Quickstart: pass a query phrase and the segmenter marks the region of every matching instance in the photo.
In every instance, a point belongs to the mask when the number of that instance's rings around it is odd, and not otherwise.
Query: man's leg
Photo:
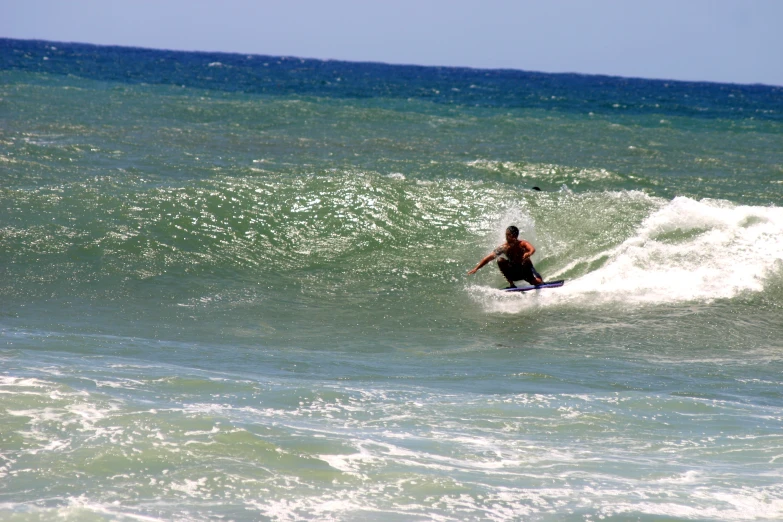
[[[499,269],[510,285],[509,288],[515,288],[514,279],[516,275],[510,262],[507,259],[501,258],[497,260],[497,265]]]
[[[543,280],[539,273],[535,269],[532,262],[528,261],[523,268],[524,274],[522,278],[529,283],[533,285],[539,285],[543,284]]]

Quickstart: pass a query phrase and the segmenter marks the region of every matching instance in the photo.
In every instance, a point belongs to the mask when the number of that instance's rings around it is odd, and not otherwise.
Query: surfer
[[[497,258],[497,266],[510,285],[508,288],[517,288],[513,281],[524,280],[534,285],[544,284],[540,275],[535,269],[530,258],[536,251],[534,246],[524,239],[519,239],[519,229],[512,225],[505,230],[506,242],[498,247],[484,258],[472,269],[468,271],[468,275],[472,275],[489,262]]]

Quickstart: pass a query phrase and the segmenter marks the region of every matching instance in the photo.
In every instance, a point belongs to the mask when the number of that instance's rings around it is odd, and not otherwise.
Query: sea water
[[[310,60],[286,57],[174,52],[0,39],[0,521],[251,520],[417,521],[782,520],[783,510],[783,88]],[[498,244],[511,223],[537,248],[532,260],[546,280],[567,279],[564,287],[510,296],[498,290],[506,284],[492,263],[471,277],[465,273]]]

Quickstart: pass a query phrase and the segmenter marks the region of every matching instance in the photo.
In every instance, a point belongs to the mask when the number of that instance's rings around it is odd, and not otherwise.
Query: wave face
[[[783,293],[783,112],[779,88],[338,62],[113,48],[0,39],[0,333],[0,397],[0,519],[274,520],[535,520],[640,519],[774,520],[783,517],[783,491],[776,477],[783,403],[780,388]],[[465,273],[500,242],[509,223],[536,246],[535,265],[546,279],[566,279],[565,287],[518,296],[498,291],[505,283],[492,264],[470,277]]]

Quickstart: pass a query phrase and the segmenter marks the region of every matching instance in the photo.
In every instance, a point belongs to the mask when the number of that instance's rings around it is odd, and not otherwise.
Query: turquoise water
[[[783,319],[783,88],[685,83],[568,75],[358,64],[244,55],[217,55],[0,40],[0,520],[543,520],[780,520],[783,516]],[[502,240],[507,225],[516,224],[537,249],[533,262],[546,279],[567,279],[562,288],[521,295],[502,294],[503,279],[492,264],[470,277],[465,273]]]

